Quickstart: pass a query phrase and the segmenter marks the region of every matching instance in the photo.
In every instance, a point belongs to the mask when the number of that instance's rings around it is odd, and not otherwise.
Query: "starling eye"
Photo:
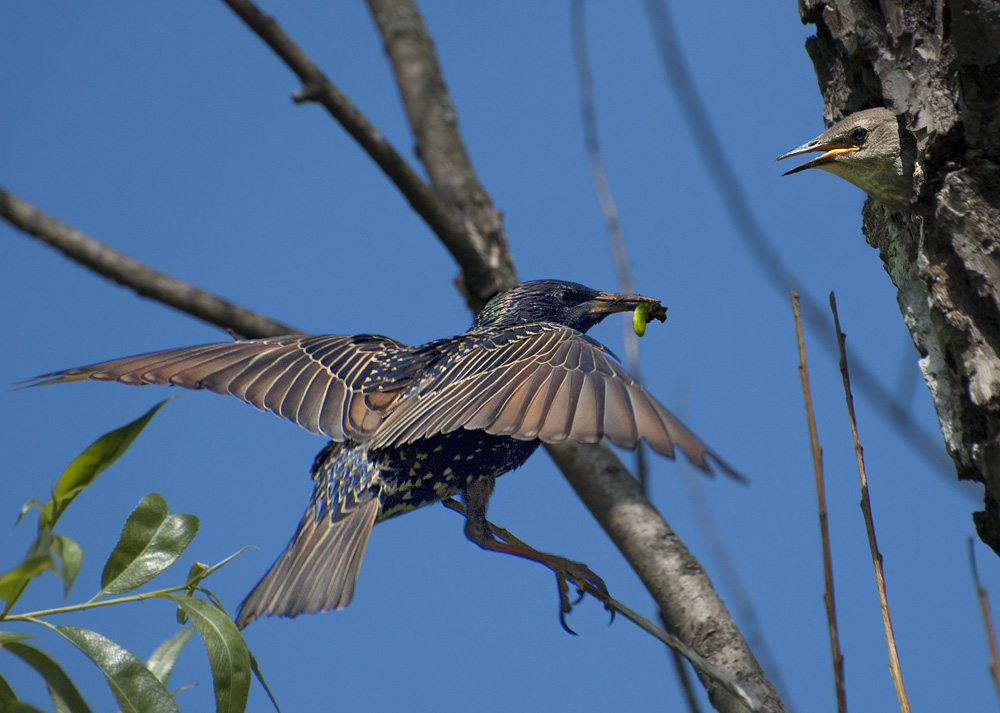
[[[868,134],[868,130],[863,127],[857,127],[852,131],[851,136],[852,140],[859,143],[863,142],[867,138]]]
[[[569,301],[569,293],[565,290],[559,290],[555,296],[558,302],[562,304],[567,304]]]

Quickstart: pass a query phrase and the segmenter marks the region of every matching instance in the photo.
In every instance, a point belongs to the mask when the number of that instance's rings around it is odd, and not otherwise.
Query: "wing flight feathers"
[[[44,375],[34,380],[34,385],[84,380],[115,381],[132,385],[163,384],[230,394],[260,409],[282,416],[315,433],[321,433],[335,440],[365,440],[377,429],[382,419],[381,415],[368,407],[361,389],[366,379],[378,362],[408,347],[388,338],[370,335],[352,336],[294,336],[231,342],[168,350],[118,359]]]
[[[510,328],[500,333],[471,333],[411,349],[384,336],[296,336],[215,344],[144,354],[45,375],[35,380],[36,385],[89,379],[138,385],[167,384],[228,394],[338,441],[369,442],[373,449],[408,443],[463,427],[524,440],[597,442],[604,438],[621,447],[633,448],[643,439],[657,452],[673,459],[676,446],[698,467],[709,472],[709,457],[726,473],[742,481],[742,476],[709,449],[623,369],[602,345],[571,328],[546,323]]]
[[[438,365],[433,374],[413,384],[388,413],[372,440],[373,449],[405,443],[464,428],[526,440],[537,438],[552,444],[570,439],[593,444],[605,437],[619,447],[633,448],[644,439],[654,451],[673,459],[677,447],[698,467],[710,472],[709,457],[726,473],[740,480],[744,478],[710,450],[684,425],[623,370],[611,354],[598,343],[574,330],[552,323],[508,330],[506,340],[491,334]]]

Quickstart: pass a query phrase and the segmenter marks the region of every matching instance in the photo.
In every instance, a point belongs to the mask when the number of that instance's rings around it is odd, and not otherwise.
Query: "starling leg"
[[[568,583],[572,582],[576,587],[581,599],[586,587],[609,608],[610,595],[602,579],[584,564],[558,556],[538,551],[524,543],[504,529],[492,525],[486,518],[486,505],[494,484],[494,478],[479,478],[468,484],[462,493],[467,506],[463,509],[456,501],[448,499],[444,503],[447,507],[463,513],[467,519],[465,531],[468,538],[484,549],[515,555],[543,564],[556,574],[560,603],[560,622],[569,633],[575,633],[566,625],[565,615],[573,609],[568,594]]]
[[[535,553],[540,554],[544,554],[535,550],[515,536],[508,530],[486,520],[494,535],[507,543],[530,550]],[[451,498],[447,498],[441,502],[446,507],[466,516],[466,509],[461,503]],[[578,598],[572,602],[574,606],[580,602],[585,595],[585,591],[578,587]],[[603,582],[596,574],[589,572],[601,584],[596,584],[592,579],[591,581],[599,591]],[[576,563],[570,560],[565,560],[573,564],[578,564],[582,567],[586,568],[586,566],[580,563]]]

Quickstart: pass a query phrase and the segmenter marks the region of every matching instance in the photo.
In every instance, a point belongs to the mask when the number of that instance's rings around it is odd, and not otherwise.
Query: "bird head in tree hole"
[[[812,152],[823,152],[819,156],[783,174],[789,175],[811,168],[818,168],[839,176],[864,190],[873,198],[893,207],[911,210],[911,199],[915,196],[914,180],[921,181],[922,175],[917,136],[924,136],[922,131],[915,134],[907,129],[905,118],[885,108],[873,108],[851,114],[814,139],[780,156],[776,161]]]

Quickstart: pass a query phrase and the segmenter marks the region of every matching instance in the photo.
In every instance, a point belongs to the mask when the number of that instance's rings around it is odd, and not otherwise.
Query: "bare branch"
[[[170,277],[116,251],[110,247],[54,219],[0,188],[0,215],[14,226],[56,249],[71,259],[120,285],[131,289],[140,295],[157,301],[216,326],[228,328],[245,337],[252,338],[297,333],[294,328],[270,319],[175,278]]]
[[[638,482],[625,471],[610,447],[603,443],[591,445],[565,443],[545,446],[576,492],[630,563],[680,638],[715,665],[737,679],[747,692],[758,699],[767,711],[785,710],[702,568],[642,492]],[[718,685],[699,675],[713,705],[718,711],[741,711],[743,705]]]
[[[457,113],[445,86],[432,41],[414,4],[408,0],[368,0],[368,5],[380,32],[387,55],[391,63],[415,140],[417,155],[424,164],[434,189],[464,232],[470,245],[488,266],[482,271],[469,270],[463,264],[464,278],[460,286],[474,311],[478,311],[494,294],[518,283],[507,246],[501,215],[478,180],[457,127]]]
[[[731,677],[717,668],[677,637],[658,628],[647,619],[613,598],[609,602],[610,607],[665,644],[675,653],[682,656],[690,662],[694,668],[717,683],[738,700],[748,710],[756,712],[765,710],[761,703],[748,693]],[[595,596],[601,594],[590,583],[586,583],[585,587],[589,593]]]
[[[683,656],[693,667],[724,687],[728,692],[740,699],[748,710],[755,711],[763,710],[760,703],[744,690],[740,686],[732,677],[714,666],[697,652],[674,635],[656,626],[650,621],[622,603],[609,596],[606,590],[598,589],[593,583],[583,580],[573,580],[581,597],[585,592],[605,604],[606,610],[621,614],[634,624],[669,647],[673,653]],[[504,528],[489,523],[495,534],[506,542],[533,549]],[[450,497],[441,502],[446,507],[466,517],[466,511],[464,505]],[[560,611],[561,616],[567,612]]]
[[[490,254],[480,250],[480,246],[470,240],[464,227],[437,193],[428,186],[384,137],[281,28],[274,19],[266,15],[249,0],[224,0],[229,7],[255,32],[302,81],[304,87],[292,96],[296,102],[312,101],[322,105],[375,162],[396,186],[415,211],[420,215],[449,251],[466,275],[466,282],[482,280],[496,269]],[[509,286],[517,281],[511,272]],[[483,303],[472,303],[472,307],[481,307]]]
[[[712,562],[716,577],[726,595],[728,606],[735,614],[735,619],[740,622],[741,632],[778,695],[789,709],[795,709],[789,689],[784,680],[778,658],[771,653],[765,632],[751,594],[746,587],[717,524],[706,493],[706,482],[711,483],[704,474],[689,463],[683,461],[678,463],[682,485],[685,491],[690,510],[689,515],[694,521],[707,555],[702,558]]]

